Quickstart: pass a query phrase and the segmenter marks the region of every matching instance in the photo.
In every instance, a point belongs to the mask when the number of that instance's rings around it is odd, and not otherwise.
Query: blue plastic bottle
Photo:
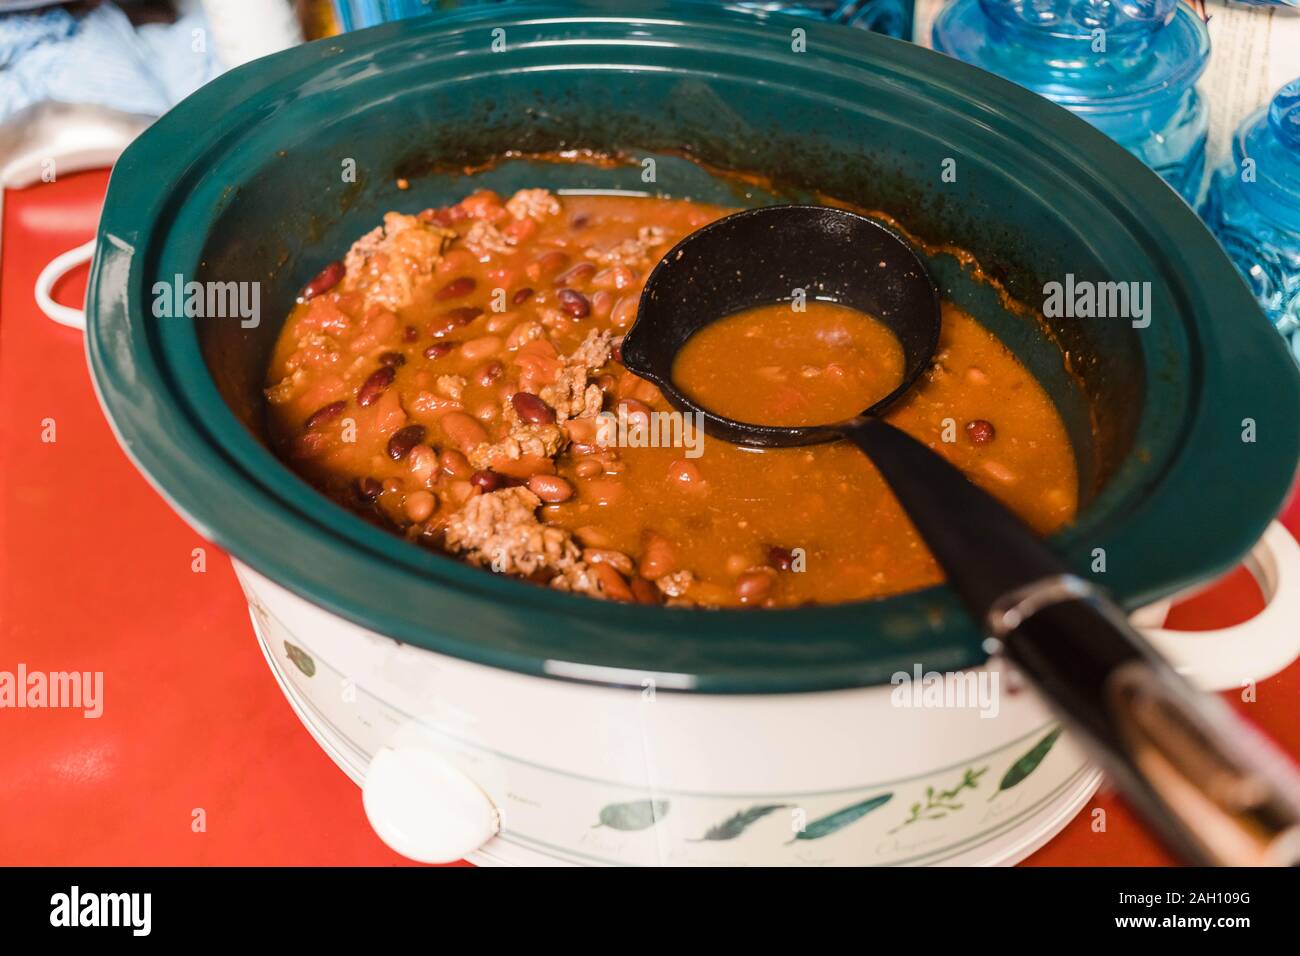
[[[1300,361],[1300,78],[1285,85],[1268,105],[1251,114],[1235,132],[1231,157],[1215,172],[1201,214],[1246,279],[1264,310],[1290,343],[1293,352]]]
[[[1205,68],[1209,53],[1208,30],[1188,6],[1173,0],[953,0],[938,17],[933,28],[933,48],[1015,81],[1077,113],[1151,166],[1190,203],[1195,203],[1204,170],[1207,112],[1194,86]]]

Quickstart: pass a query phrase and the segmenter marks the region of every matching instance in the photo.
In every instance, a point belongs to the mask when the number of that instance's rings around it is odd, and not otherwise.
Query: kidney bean
[[[475,418],[485,423],[489,423],[495,421],[500,414],[499,407],[495,402],[489,401],[481,404],[473,413]]]
[[[545,503],[550,504],[557,504],[568,500],[573,497],[574,489],[565,479],[554,475],[538,474],[528,478],[527,487]]]
[[[403,504],[406,515],[412,522],[418,523],[427,520],[436,510],[437,500],[433,494],[426,490],[418,490],[407,496]]]
[[[406,360],[405,356],[397,352],[389,351],[381,354],[378,360],[382,366],[396,368],[405,364]]]
[[[504,486],[506,477],[490,470],[485,469],[474,472],[470,479],[470,483],[485,493],[494,491]]]
[[[301,300],[305,302],[332,289],[344,277],[345,269],[343,262],[335,260],[327,265],[311,280],[304,286],[300,295]]]
[[[424,439],[426,432],[425,425],[413,424],[404,427],[395,432],[390,438],[387,445],[387,453],[391,459],[401,461]]]
[[[574,472],[577,477],[584,478],[593,477],[603,472],[603,467],[601,463],[594,459],[589,458],[579,461],[575,467]]]
[[[466,361],[473,362],[490,357],[499,352],[502,346],[502,340],[499,336],[487,335],[466,341],[461,347],[461,355]]]
[[[580,283],[594,275],[596,268],[594,264],[587,262],[582,262],[573,266],[555,278],[554,284],[559,287]]]
[[[439,421],[444,432],[454,445],[464,451],[468,451],[488,441],[488,434],[480,422],[464,412],[452,411],[443,415]]]
[[[588,215],[581,213],[577,214],[571,219],[570,223],[571,229],[578,230],[588,227],[590,221]]]
[[[508,331],[515,323],[518,319],[518,315],[511,312],[505,312],[501,313],[493,313],[489,316],[485,326],[487,331],[491,333],[500,333]]]
[[[544,254],[526,267],[525,271],[529,277],[536,281],[545,276],[553,275],[564,269],[571,261],[569,255],[556,249]]]
[[[676,567],[676,558],[674,546],[665,536],[653,531],[646,531],[643,537],[643,549],[639,564],[639,571],[642,577],[653,581],[673,571]]]
[[[454,341],[444,341],[435,343],[424,350],[424,357],[428,359],[435,360],[449,354],[456,347],[458,343]]]
[[[620,551],[606,548],[588,547],[583,551],[582,559],[590,564],[599,563],[608,563],[622,574],[629,577],[635,574],[635,564],[629,556]]]
[[[340,400],[328,404],[318,409],[306,419],[305,428],[311,429],[328,422],[337,417],[346,407],[346,401]]]
[[[574,534],[583,545],[593,548],[606,548],[610,546],[610,536],[605,530],[589,525],[575,529]]]
[[[435,293],[434,300],[443,301],[464,296],[475,290],[477,283],[473,278],[468,276],[460,276],[447,283]]]
[[[444,450],[439,457],[439,464],[444,474],[454,478],[461,478],[469,476],[473,470],[468,460],[463,453],[453,450]]]
[[[565,433],[574,443],[584,443],[595,446],[597,434],[597,424],[595,420],[571,418],[561,426]]]
[[[375,371],[367,378],[358,391],[357,396],[358,404],[364,407],[370,406],[380,398],[392,383],[395,377],[395,372],[393,368],[388,366],[383,366]]]
[[[979,445],[985,444],[993,440],[996,434],[994,426],[986,420],[980,419],[968,422],[965,428],[968,436],[972,443]]]
[[[611,565],[604,563],[597,563],[590,566],[601,587],[602,592],[610,599],[627,602],[635,602],[635,596],[625,580]]]
[[[610,314],[613,303],[613,298],[612,294],[604,290],[600,290],[593,294],[591,298],[592,313],[596,318],[601,319],[607,318]]]
[[[418,340],[418,329],[413,325],[405,325],[403,332],[403,341],[407,343],[412,343]]]
[[[500,361],[493,360],[484,364],[474,374],[474,380],[481,386],[486,387],[501,377],[504,373],[504,367]]]
[[[530,287],[523,287],[516,291],[512,297],[512,304],[519,305],[525,302],[534,295],[534,290]]]
[[[637,299],[633,296],[627,296],[620,299],[614,306],[610,314],[610,322],[615,328],[622,329],[628,328],[636,318],[637,308]],[[617,354],[616,359],[621,362],[621,358]]]
[[[736,595],[742,603],[753,603],[765,599],[771,591],[773,580],[773,574],[766,570],[747,571],[739,577],[736,583],[735,590]]]
[[[556,418],[555,411],[540,398],[528,392],[516,392],[511,398],[511,403],[522,421],[532,424],[550,424],[555,422]]]
[[[457,328],[468,324],[481,315],[483,310],[477,307],[469,306],[464,306],[450,309],[435,319],[431,329],[432,334],[436,339],[444,336]]]
[[[615,361],[622,364],[623,360],[622,355],[622,338],[620,338],[612,344],[611,354]]]
[[[519,484],[536,474],[555,474],[555,466],[550,458],[539,455],[522,454],[517,458],[512,458],[501,456],[494,460],[492,469],[508,478],[516,479],[512,484]]]
[[[589,299],[582,293],[570,288],[563,288],[558,291],[557,300],[558,304],[562,311],[574,318],[580,319],[588,316],[591,311],[591,304]]]
[[[506,339],[506,347],[510,350],[517,350],[534,341],[541,341],[540,337],[543,333],[542,327],[538,323],[531,321],[524,321],[511,330]]]
[[[371,502],[375,500],[384,488],[376,478],[366,476],[358,479],[355,484],[354,489],[359,500],[366,502]]]
[[[791,570],[793,562],[793,553],[788,549],[777,546],[770,546],[767,550],[767,561],[768,565],[780,571],[786,571]]]
[[[684,459],[677,459],[670,464],[668,470],[668,477],[671,482],[684,489],[693,490],[704,487],[704,480],[698,468],[694,463]]]
[[[631,589],[638,603],[647,604],[657,604],[661,603],[662,594],[657,587],[643,577],[635,576],[630,581]]]
[[[407,460],[412,475],[418,482],[427,483],[432,479],[439,463],[438,455],[431,446],[424,444],[419,444],[412,449]]]
[[[618,407],[631,423],[638,419],[642,427],[649,427],[651,409],[641,401],[630,398],[624,398],[618,402]]]

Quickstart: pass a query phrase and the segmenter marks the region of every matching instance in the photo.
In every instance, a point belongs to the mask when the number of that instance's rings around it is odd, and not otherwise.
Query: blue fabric
[[[0,123],[31,103],[44,100],[104,106],[132,113],[158,115],[222,71],[202,12],[189,13],[173,23],[133,27],[121,9],[111,3],[103,3],[79,18],[60,8],[0,15]]]

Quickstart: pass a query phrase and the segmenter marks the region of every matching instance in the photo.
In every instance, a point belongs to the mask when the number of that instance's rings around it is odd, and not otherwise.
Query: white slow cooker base
[[[1087,768],[1071,785],[1060,792],[1051,804],[1025,822],[999,834],[957,856],[947,858],[942,865],[1012,865],[1024,859],[1056,836],[1088,802],[1100,784],[1101,773]],[[249,613],[259,646],[286,699],[313,738],[338,766],[360,787],[364,782],[367,759],[316,714],[304,697],[285,677],[279,663],[271,652],[256,615]],[[470,862],[480,866],[560,866],[573,864],[498,837],[465,858]]]

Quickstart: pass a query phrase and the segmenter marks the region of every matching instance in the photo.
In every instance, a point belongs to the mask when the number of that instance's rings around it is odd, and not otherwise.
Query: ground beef
[[[416,284],[432,275],[445,247],[455,236],[454,232],[411,216],[390,212],[384,216],[384,223],[354,243],[345,257],[345,287],[361,292],[369,302],[391,310],[396,310],[410,303]]]
[[[506,208],[516,220],[528,218],[540,221],[548,216],[558,214],[561,208],[558,200],[548,189],[523,189],[516,192],[505,204]]]
[[[680,570],[660,576],[655,582],[659,589],[668,597],[680,597],[685,595],[695,580],[694,574],[687,570]]]
[[[497,442],[480,444],[469,452],[467,457],[476,468],[493,468],[504,459],[515,460],[523,456],[554,457],[566,443],[565,433],[555,424],[532,424],[521,421],[512,403],[507,401],[502,405],[502,417],[509,429],[507,436]]]
[[[572,534],[564,529],[547,525],[538,520],[535,513],[541,503],[539,498],[525,487],[514,487],[472,497],[446,524],[445,547],[452,553],[461,555],[471,564],[522,577],[550,576],[549,585],[561,590],[575,591],[599,597],[603,595]]]
[[[513,247],[503,234],[490,223],[479,219],[473,223],[463,240],[465,247],[481,260],[486,261],[496,254],[505,254],[511,252]]]
[[[435,385],[438,392],[444,396],[455,401],[461,401],[467,382],[464,377],[457,375],[442,375],[437,378]]]
[[[650,250],[665,244],[667,238],[665,230],[656,226],[646,226],[639,228],[637,239],[627,239],[607,248],[590,247],[583,252],[585,256],[610,266],[622,265],[644,267],[648,265],[650,260]]]

